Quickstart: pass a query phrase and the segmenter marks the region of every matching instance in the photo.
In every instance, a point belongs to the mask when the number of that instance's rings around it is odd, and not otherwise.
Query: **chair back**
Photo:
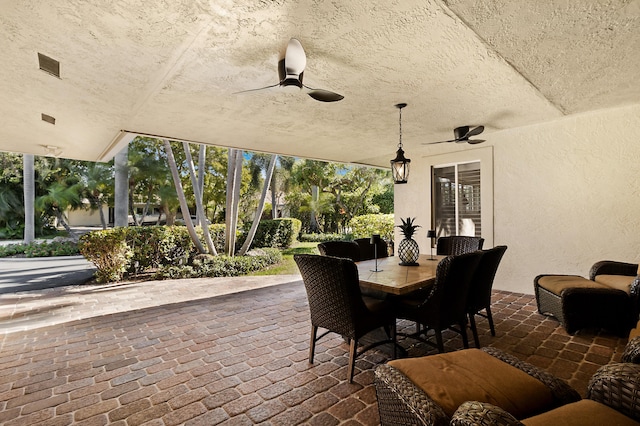
[[[437,266],[435,283],[427,299],[420,305],[419,309],[423,310],[432,317],[432,321],[439,323],[443,328],[462,321],[466,322],[466,308],[469,289],[471,281],[482,256],[481,251],[453,256],[449,256],[441,260]]]
[[[484,239],[480,237],[462,236],[447,236],[438,238],[437,243],[437,255],[458,255],[477,251],[482,249]]]
[[[361,261],[360,248],[358,244],[352,241],[327,241],[317,245],[320,255],[347,258],[355,261]]]
[[[485,308],[491,304],[491,293],[494,280],[498,267],[505,252],[508,246],[497,246],[491,249],[481,251],[482,256],[471,282],[469,290],[467,307],[469,312],[474,313]]]
[[[370,243],[370,238],[361,238],[353,241],[359,246],[360,256],[360,260],[367,260],[374,259],[376,255],[376,248],[377,250],[377,258],[384,258],[388,257],[388,246],[385,240],[380,239],[375,245]]]
[[[302,276],[308,299],[312,325],[324,328],[349,338],[356,338],[357,323],[368,316],[368,310],[362,298],[359,285],[358,269],[352,260],[342,258],[304,254],[295,254],[294,259]]]

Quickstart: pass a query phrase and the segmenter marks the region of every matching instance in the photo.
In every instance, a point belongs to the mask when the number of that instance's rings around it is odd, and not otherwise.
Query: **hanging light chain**
[[[398,147],[401,148],[402,148],[402,107],[399,107],[399,143]]]

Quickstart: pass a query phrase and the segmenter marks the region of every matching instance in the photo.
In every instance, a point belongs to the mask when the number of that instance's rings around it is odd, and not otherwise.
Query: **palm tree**
[[[265,178],[260,200],[257,208],[252,225],[244,242],[239,252],[241,256],[245,254],[249,248],[253,240],[263,212],[267,192],[275,166],[278,156],[273,154],[265,172]]]
[[[164,146],[166,153],[168,162],[175,185],[183,217],[189,233],[194,244],[200,253],[205,253],[205,250],[198,237],[192,222],[189,210],[179,174],[177,166],[169,140],[163,139]]]

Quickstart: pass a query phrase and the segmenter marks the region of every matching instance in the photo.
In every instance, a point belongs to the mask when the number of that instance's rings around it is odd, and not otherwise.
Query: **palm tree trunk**
[[[206,145],[202,144],[199,146],[198,167],[198,187],[200,190],[200,199],[201,205],[203,201],[204,187],[204,182],[206,162]],[[200,225],[203,226],[203,224],[206,220],[206,215],[203,209],[201,214],[199,210],[197,213],[197,220]]]
[[[260,199],[252,225],[248,233],[247,237],[240,250],[239,255],[244,255],[248,250],[252,242],[262,215],[267,194],[277,159],[277,155],[273,155],[267,168],[263,188]]]
[[[243,151],[234,149],[229,149],[228,156],[227,184],[226,210],[225,215],[226,231],[225,238],[225,250],[228,256],[233,256],[235,253],[235,247],[237,223],[241,181],[243,155]]]
[[[115,194],[114,207],[114,226],[118,226],[123,227],[128,226],[129,185],[128,170],[128,145],[116,155],[114,160],[115,172],[115,184],[114,190]]]
[[[202,203],[202,197],[200,187],[196,176],[195,169],[188,143],[183,141],[183,148],[185,152],[187,163],[189,170],[195,198],[196,202],[196,211],[197,217],[204,217],[204,211]],[[210,254],[217,255],[217,252],[210,235],[207,220],[201,220],[200,224],[203,228],[205,241],[208,247]]]
[[[190,235],[199,253],[205,253],[205,250],[198,237],[192,222],[186,199],[178,171],[175,159],[169,140],[165,139],[162,139],[166,150],[167,158],[171,171],[179,201],[181,208],[182,215]]]
[[[23,157],[24,204],[25,223],[24,234],[24,243],[28,244],[34,241],[35,237],[35,210],[34,206],[35,200],[35,181],[34,158],[34,154],[24,154]]]

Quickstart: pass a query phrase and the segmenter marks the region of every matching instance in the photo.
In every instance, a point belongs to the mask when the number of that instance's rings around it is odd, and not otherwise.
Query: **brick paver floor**
[[[308,364],[309,316],[305,290],[298,277],[288,277],[285,282],[244,279],[186,280],[52,290],[32,295],[22,294],[2,299],[0,347],[0,425],[181,425],[299,425],[379,425],[372,369],[390,358],[383,352],[372,351],[358,359],[353,385],[346,382],[347,344],[333,333],[317,344],[315,364]],[[478,321],[482,344],[498,347],[565,379],[583,395],[590,376],[599,366],[619,359],[627,338],[587,330],[574,336],[567,335],[555,320],[537,314],[533,296],[496,291],[492,300],[497,337],[490,336],[486,321]],[[400,342],[412,356],[434,352],[405,339]],[[460,339],[447,333],[446,350],[460,349]],[[410,323],[400,323],[401,327],[414,328]]]

